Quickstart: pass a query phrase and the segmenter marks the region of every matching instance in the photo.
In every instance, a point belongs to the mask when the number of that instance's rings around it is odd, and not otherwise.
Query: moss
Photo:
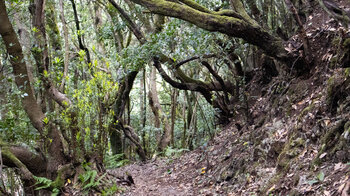
[[[290,137],[290,138],[279,155],[277,159],[277,164],[279,169],[287,167],[291,160],[292,159],[298,155],[300,151],[299,147],[303,145],[304,144],[304,140],[300,138],[293,139],[296,137],[296,134],[295,134]]]
[[[332,41],[332,45],[334,46],[338,46],[339,45],[341,41],[341,37],[335,37]]]
[[[334,92],[336,89],[334,88],[338,85],[335,84],[337,83],[335,77],[336,76],[333,76],[329,78],[327,82],[327,88],[326,103],[328,107],[332,107],[334,100]]]
[[[350,48],[350,38],[346,38],[348,39],[345,39],[342,46],[345,48]]]
[[[321,164],[322,162],[321,158],[320,160],[320,155],[329,150],[331,148],[329,156],[331,156],[336,152],[337,148],[342,147],[342,140],[340,140],[340,136],[344,129],[344,125],[346,124],[346,120],[343,119],[343,120],[338,121],[334,126],[327,131],[325,135],[321,138],[320,143],[321,147],[319,149],[315,159],[312,162],[311,167],[313,168],[316,166]]]
[[[47,25],[46,26],[48,30],[47,31],[49,35],[50,41],[53,47],[54,47],[59,50],[62,48],[61,43],[62,43],[60,34],[55,15],[54,1],[48,1],[46,7],[46,21]]]
[[[314,104],[314,100],[312,100],[312,103],[301,111],[300,115],[298,117],[298,121],[301,121],[302,117],[306,115],[308,113],[313,109],[315,105]]]
[[[338,151],[343,150],[348,146],[347,142],[347,138],[343,137],[343,134],[345,137],[345,134],[349,135],[350,131],[350,121],[349,121],[345,123],[344,127],[343,132],[337,132],[336,136],[335,137],[336,141],[338,141],[338,143],[336,143],[334,147],[330,150],[330,154],[333,155]]]
[[[6,148],[3,148],[1,153],[2,153],[3,156],[8,158],[14,165],[20,169],[22,178],[25,180],[33,180],[33,175],[23,163],[10,151],[8,147],[4,147]]]
[[[293,105],[290,99],[289,101],[286,105],[285,110],[285,114],[288,118],[289,117],[292,115],[292,109],[293,111],[292,105]]]
[[[340,58],[338,57],[340,56],[333,56],[330,60],[330,66],[331,68],[335,68],[336,67],[338,63]]]
[[[292,147],[300,147],[304,145],[305,144],[305,140],[299,137],[300,138],[296,138],[298,139],[292,141],[291,146]]]
[[[293,163],[293,159],[296,158],[299,153],[291,153],[293,156],[291,157],[286,155],[291,152],[297,152],[298,147],[302,146],[306,143],[305,142],[302,138],[298,138],[294,140],[293,138],[296,137],[296,134],[289,139],[288,143],[286,143],[284,148],[280,154],[277,161],[278,169],[279,167],[278,172],[274,177],[270,179],[267,183],[260,191],[267,194],[267,191],[287,174],[290,168],[290,167]],[[293,184],[298,184],[299,180],[299,175],[296,175],[293,179]]]
[[[345,68],[344,70],[344,74],[345,78],[348,78],[350,74],[350,68]]]
[[[344,126],[344,130],[347,130],[345,131],[350,132],[350,121],[346,122]]]
[[[57,174],[57,176],[53,183],[52,183],[50,187],[51,189],[55,189],[55,188],[59,189],[63,187],[66,179],[66,176],[68,176],[72,175],[73,171],[73,169],[72,164],[67,164],[58,169]]]

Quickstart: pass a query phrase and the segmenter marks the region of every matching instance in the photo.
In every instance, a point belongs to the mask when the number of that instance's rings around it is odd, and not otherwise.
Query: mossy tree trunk
[[[244,40],[249,43],[260,47],[265,53],[282,61],[288,61],[293,58],[287,52],[284,48],[282,39],[273,35],[267,30],[263,28],[247,14],[239,0],[232,0],[231,4],[236,10],[230,10],[212,11],[190,0],[181,2],[183,4],[175,2],[162,0],[132,0],[132,1],[149,9],[153,13],[178,18],[186,21],[206,30],[214,32],[220,32],[232,37],[242,38]]]
[[[45,177],[46,176],[50,178],[55,178],[57,170],[59,165],[63,165],[67,163],[67,160],[63,152],[63,146],[60,134],[55,125],[48,121],[43,120],[48,118],[46,116],[42,111],[41,106],[37,103],[32,90],[30,81],[27,72],[28,74],[26,63],[24,59],[22,48],[14,30],[9,20],[5,6],[5,2],[2,0],[0,2],[0,20],[2,21],[2,25],[0,25],[0,34],[4,42],[7,52],[10,57],[10,62],[12,66],[16,84],[25,96],[22,96],[22,101],[23,107],[29,118],[33,126],[37,129],[40,134],[51,141],[46,143],[48,155],[47,159],[39,158],[39,162],[33,168],[32,161],[28,162],[28,157],[32,157],[33,153],[27,150],[20,148],[15,149],[11,148],[8,149],[8,160],[21,168],[21,171],[25,171],[24,166],[31,172],[25,172],[24,175],[26,179],[30,173],[37,175],[42,174],[42,171],[38,172],[35,168],[44,168]],[[63,95],[49,86],[49,83],[44,84],[49,95],[55,100],[61,102],[66,101],[68,103]],[[49,130],[47,134],[44,133],[44,128]],[[13,155],[17,158],[13,159],[12,155]],[[42,69],[45,69],[43,65]]]

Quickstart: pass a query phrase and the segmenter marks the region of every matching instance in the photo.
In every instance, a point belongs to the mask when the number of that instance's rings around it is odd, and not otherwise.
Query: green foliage
[[[49,188],[51,189],[52,187],[52,192],[51,196],[55,196],[59,194],[59,192],[60,192],[58,188],[54,187],[52,186],[54,186],[54,182],[51,180],[44,177],[39,177],[33,176],[36,181],[35,185],[41,185],[39,186],[34,190],[48,189]]]
[[[88,150],[96,148],[96,144],[106,145],[106,143],[101,143],[101,141],[97,141],[99,133],[107,132],[109,124],[112,122],[114,113],[112,108],[103,108],[113,103],[114,96],[115,96],[118,90],[118,83],[115,82],[111,75],[103,71],[97,70],[97,62],[95,61],[90,69],[95,71],[90,80],[81,80],[78,85],[74,85],[75,78],[68,78],[66,92],[73,102],[73,107],[70,108],[61,112],[60,117],[63,121],[65,125],[69,126],[72,122],[72,118],[69,114],[71,110],[75,110],[77,114],[77,118],[78,124],[74,125],[82,128],[81,130],[77,135],[76,139],[79,141],[84,141],[85,145]]]
[[[120,188],[115,184],[111,185],[113,186],[107,188],[103,190],[102,191],[102,196],[106,196],[113,195],[118,192],[121,191],[125,190]]]
[[[175,158],[180,156],[183,152],[188,151],[190,150],[186,149],[173,149],[172,147],[168,146],[164,152],[164,154],[166,157],[170,157],[174,158],[175,156]]]
[[[34,142],[38,136],[22,106],[21,99],[28,95],[19,89],[14,85],[12,77],[0,77],[0,94],[2,94],[0,102],[0,137],[5,141],[12,144],[17,143],[25,143],[31,147],[34,143]],[[12,92],[10,93],[6,92]]]
[[[116,154],[114,155],[106,155],[105,158],[104,162],[106,167],[107,168],[109,169],[121,167],[131,162],[127,159],[124,159],[125,155],[123,154]]]
[[[52,180],[48,179],[44,177],[38,177],[34,176],[34,179],[37,181],[35,185],[42,185],[38,187],[37,186],[36,190],[44,189],[50,187],[52,184],[53,183]]]
[[[95,170],[91,170],[89,167],[89,169],[84,172],[84,173],[79,175],[79,179],[83,184],[83,189],[86,189],[97,186],[100,184],[96,182],[95,179],[97,175],[97,171]]]
[[[311,185],[317,183],[323,182],[325,177],[324,171],[323,173],[322,171],[316,176],[317,177],[307,182]]]
[[[97,171],[96,170],[92,170],[88,165],[89,164],[85,164],[84,167],[85,171],[84,173],[79,175],[79,179],[83,185],[82,189],[87,190],[92,189],[90,188],[95,188],[100,185],[100,183],[101,179],[105,177],[106,174],[105,174],[101,176],[96,180],[97,175]]]

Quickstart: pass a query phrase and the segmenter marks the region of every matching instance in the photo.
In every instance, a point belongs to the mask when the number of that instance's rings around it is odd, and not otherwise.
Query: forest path
[[[179,195],[193,195],[193,187],[190,186],[190,184],[185,184],[175,179],[168,171],[168,160],[160,160],[156,161],[150,162],[143,164],[136,163],[113,171],[113,173],[119,176],[124,176],[127,171],[133,178],[135,184],[129,187],[126,187],[127,190],[120,195],[131,196],[148,196]]]
[[[119,195],[128,196],[176,196],[209,195],[224,195],[222,194],[228,190],[223,190],[225,182],[224,182],[218,178],[222,172],[221,168],[228,164],[229,159],[226,157],[231,157],[230,153],[232,149],[229,140],[232,140],[232,137],[237,137],[237,135],[232,134],[232,127],[228,126],[229,128],[216,135],[216,137],[205,145],[205,148],[201,147],[189,152],[184,152],[181,154],[174,153],[173,156],[165,157],[157,157],[157,159],[150,160],[145,163],[135,163],[117,169],[109,170],[109,172],[115,176],[126,176],[126,172],[133,177],[135,184],[131,186],[123,186],[126,190]]]

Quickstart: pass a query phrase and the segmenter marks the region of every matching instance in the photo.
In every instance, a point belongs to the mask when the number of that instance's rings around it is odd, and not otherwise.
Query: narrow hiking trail
[[[120,195],[147,196],[158,196],[169,195],[173,196],[196,195],[219,195],[227,191],[222,189],[227,182],[222,182],[214,175],[219,174],[219,169],[223,168],[220,163],[228,164],[224,161],[229,159],[231,148],[227,148],[229,135],[233,136],[231,127],[220,133],[212,141],[211,140],[206,148],[201,147],[191,152],[184,152],[181,156],[177,155],[172,158],[159,158],[151,160],[145,163],[136,163],[112,170],[108,171],[115,176],[125,176],[126,172],[132,176],[135,184],[131,186],[123,186],[126,190]]]
[[[337,118],[333,118],[331,113],[327,112],[327,101],[329,96],[328,89],[342,87],[345,75],[342,69],[334,69],[331,73],[323,74],[323,67],[317,67],[313,76],[306,80],[294,79],[289,83],[284,94],[268,93],[254,101],[251,107],[254,123],[246,124],[243,120],[238,118],[227,126],[203,147],[198,148],[190,152],[185,152],[180,156],[159,157],[144,163],[136,163],[108,171],[114,176],[125,176],[126,172],[133,177],[135,185],[121,187],[126,190],[118,195],[146,196],[207,195],[244,195],[244,196],[273,194],[282,195],[292,194],[301,195],[335,195],[348,196],[350,191],[350,173],[349,150],[345,143],[349,143],[349,138],[344,140],[340,138],[341,133],[350,128],[350,124],[342,126],[350,117],[350,112],[344,112]],[[350,111],[350,99],[342,99],[339,105]],[[338,86],[330,82],[331,78],[340,82]],[[326,152],[321,150],[324,145],[330,146]],[[272,83],[279,83],[280,81],[277,77]],[[350,89],[349,85],[345,88]],[[341,116],[343,120],[339,120]]]
[[[339,40],[350,38],[350,30],[340,27],[334,19],[330,18],[324,10],[318,8],[313,14],[308,17],[305,27],[315,61],[309,75],[302,77],[294,77],[290,75],[275,77],[267,84],[263,83],[263,74],[257,73],[247,85],[245,89],[250,96],[248,101],[250,117],[246,117],[242,114],[238,113],[227,126],[204,146],[190,152],[185,152],[180,156],[174,156],[165,158],[159,157],[144,163],[136,163],[108,171],[114,176],[124,176],[127,171],[133,178],[136,185],[122,187],[126,190],[119,195],[146,196],[227,195],[242,195],[246,196],[259,195],[335,195],[346,196],[350,195],[350,151],[349,147],[350,139],[350,97],[350,69],[348,63],[343,67],[335,66],[334,62],[344,55],[341,51],[349,51],[349,46],[344,47]],[[350,6],[347,1],[340,1],[339,5],[346,10],[350,10]],[[289,39],[294,45],[300,40],[300,36],[296,35]]]
[[[121,175],[123,174],[125,170],[130,172],[128,173],[133,177],[135,184],[128,188],[126,192],[121,195],[128,195],[132,196],[137,195],[152,195],[156,196],[167,195],[194,195],[192,184],[184,184],[175,179],[168,173],[165,161],[161,161],[163,165],[159,165],[159,160],[157,163],[153,162],[148,163],[141,165],[135,165],[135,164],[128,166],[117,172]]]

